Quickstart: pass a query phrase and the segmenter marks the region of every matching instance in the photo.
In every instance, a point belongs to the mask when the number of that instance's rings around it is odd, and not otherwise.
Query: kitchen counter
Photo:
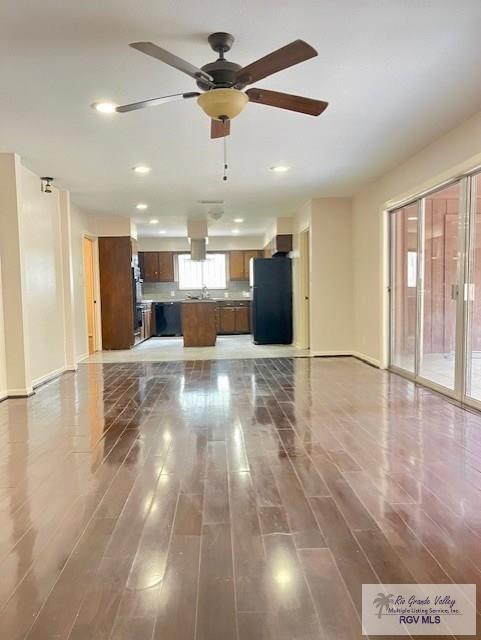
[[[216,313],[217,303],[213,300],[206,299],[204,300],[189,300],[181,302],[181,312],[184,347],[215,346],[217,333],[216,324]]]

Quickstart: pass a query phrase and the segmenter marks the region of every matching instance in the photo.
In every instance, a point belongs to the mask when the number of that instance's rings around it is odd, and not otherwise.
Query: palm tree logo
[[[383,609],[388,609],[393,603],[394,594],[389,594],[387,595],[382,593],[378,593],[377,597],[373,600],[373,604],[378,608],[378,618],[381,619],[382,615]]]

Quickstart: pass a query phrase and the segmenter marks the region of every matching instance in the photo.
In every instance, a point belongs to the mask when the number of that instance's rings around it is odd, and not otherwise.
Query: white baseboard
[[[332,356],[330,357],[341,356],[352,356],[354,352],[350,351],[336,350],[334,351],[311,351],[311,356],[318,357],[327,357]]]
[[[79,363],[89,357],[89,354],[87,353],[85,353],[77,357],[77,363]]]
[[[378,368],[381,368],[381,362],[378,360],[368,355],[358,352],[353,352],[352,355],[357,358],[366,362]]]
[[[63,373],[67,370],[65,366],[63,366],[40,377],[31,382],[34,389],[40,385],[45,383],[57,377]]]
[[[8,396],[7,391],[5,390],[0,390],[0,401],[5,400]]]
[[[65,367],[65,371],[77,371],[78,369],[78,365],[76,364],[74,365],[69,365]]]
[[[353,351],[345,351],[341,350],[339,351],[311,351],[311,356],[318,357],[326,357],[345,356],[349,356],[354,357],[378,368],[382,368],[380,361],[368,355],[359,352]]]

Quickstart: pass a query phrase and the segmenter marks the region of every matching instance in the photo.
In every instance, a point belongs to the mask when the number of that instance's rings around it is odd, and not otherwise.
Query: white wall
[[[313,354],[322,355],[351,353],[353,349],[353,273],[352,250],[352,215],[350,198],[325,198],[312,200],[310,226],[310,263],[311,267],[310,288],[310,347]]]
[[[207,251],[220,251],[239,250],[260,249],[264,249],[264,240],[263,236],[215,236],[208,239]],[[187,238],[176,238],[172,237],[162,238],[140,237],[138,240],[138,251],[190,251],[190,246]]]
[[[22,166],[20,182],[20,233],[25,290],[25,310],[29,335],[30,364],[32,381],[34,385],[40,382],[53,373],[63,370],[65,363],[65,334],[60,217],[59,193],[55,188],[51,194],[43,193],[40,188],[40,178]]]
[[[387,343],[388,325],[387,298],[387,246],[385,209],[400,200],[437,185],[446,180],[481,164],[481,111],[477,114],[440,138],[398,167],[363,188],[353,199],[353,247],[354,269],[354,348],[357,353],[382,366],[387,365]]]

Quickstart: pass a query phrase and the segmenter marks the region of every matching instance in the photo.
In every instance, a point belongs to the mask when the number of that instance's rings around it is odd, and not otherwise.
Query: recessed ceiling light
[[[140,203],[136,205],[136,209],[140,210],[144,210],[148,208],[148,205],[144,203]]]
[[[162,230],[164,229],[160,230],[159,229],[159,234],[165,234],[166,232],[166,230]]]
[[[233,229],[232,232],[233,234],[237,234],[239,233],[239,229]]]
[[[283,173],[289,171],[290,167],[283,165],[279,165],[277,166],[273,166],[271,167],[271,171],[278,173]]]
[[[103,114],[112,114],[116,112],[117,105],[112,102],[108,101],[97,101],[90,106],[97,111]]]
[[[244,219],[242,218],[235,218],[234,221],[236,223],[243,223],[244,221]]]
[[[146,174],[150,172],[151,170],[151,168],[144,165],[140,165],[133,168],[133,171],[138,174]]]
[[[158,224],[159,222],[159,220],[157,219],[150,219],[149,222],[151,224]]]

